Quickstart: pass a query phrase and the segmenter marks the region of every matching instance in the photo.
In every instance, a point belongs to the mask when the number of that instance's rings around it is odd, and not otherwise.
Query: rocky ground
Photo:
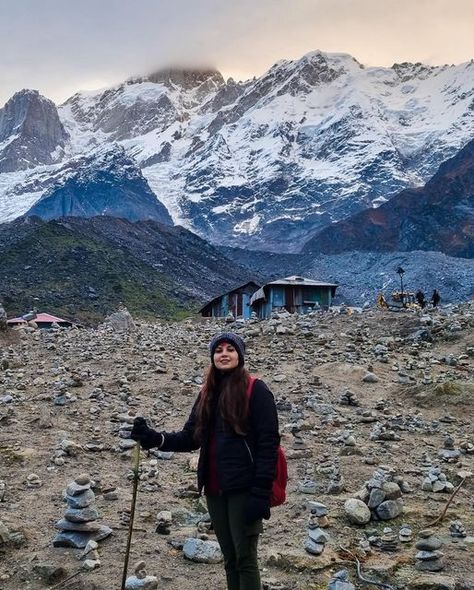
[[[351,582],[362,588],[352,556],[359,558],[363,576],[404,589],[474,589],[474,506],[473,497],[474,429],[472,421],[474,386],[472,379],[474,304],[466,303],[424,313],[368,310],[361,314],[315,314],[302,317],[283,315],[270,320],[224,325],[242,334],[248,343],[248,368],[267,382],[277,399],[282,437],[289,464],[288,502],[275,510],[265,526],[260,549],[262,576],[266,590],[324,589],[335,572],[347,568]],[[194,319],[178,323],[136,323],[132,326],[112,318],[96,329],[38,331],[32,327],[0,334],[0,590],[41,589],[57,584],[70,590],[114,590],[120,588],[132,494],[133,442],[127,437],[135,414],[148,415],[159,428],[180,429],[199,390],[208,357],[206,346],[211,336],[225,324]],[[206,525],[204,500],[196,496],[195,475],[196,454],[161,454],[141,454],[141,470],[129,571],[142,559],[149,576],[156,576],[158,589],[225,589],[222,563],[200,563],[184,558],[183,545],[188,537],[216,540]],[[52,546],[67,507],[62,498],[66,487],[73,498],[91,497],[90,486],[99,518],[84,525],[97,533],[100,524],[105,537],[84,558],[82,549]],[[440,523],[432,525],[463,478],[464,482]],[[414,559],[424,545],[432,547],[427,560]],[[435,562],[437,572],[421,571]],[[385,511],[381,508],[379,495],[385,498]]]

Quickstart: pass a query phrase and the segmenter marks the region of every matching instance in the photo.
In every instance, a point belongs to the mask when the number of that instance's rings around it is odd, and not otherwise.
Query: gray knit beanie
[[[214,336],[209,344],[209,349],[212,363],[215,351],[218,345],[225,342],[232,344],[238,353],[239,359],[239,366],[244,366],[245,344],[243,339],[238,335],[234,333],[230,332],[224,332]]]

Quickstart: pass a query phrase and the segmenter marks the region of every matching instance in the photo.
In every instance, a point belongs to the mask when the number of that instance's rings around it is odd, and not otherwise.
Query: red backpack
[[[270,506],[273,507],[283,504],[286,500],[286,490],[288,479],[287,461],[283,447],[279,444],[277,451],[277,460],[275,477],[272,486],[272,491],[270,499]],[[247,396],[251,397],[253,390],[253,386],[257,378],[253,376],[249,376],[249,380],[247,388]]]

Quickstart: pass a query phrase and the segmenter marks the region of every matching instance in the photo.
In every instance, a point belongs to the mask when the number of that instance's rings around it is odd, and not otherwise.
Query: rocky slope
[[[304,253],[299,255],[248,251],[233,248],[224,250],[226,256],[234,261],[253,269],[268,281],[296,274],[317,280],[339,284],[336,294],[335,305],[343,303],[354,306],[372,305],[381,291],[389,298],[392,292],[400,289],[400,277],[395,271],[401,266],[405,269],[404,288],[410,291],[422,290],[429,296],[435,288],[439,290],[444,302],[460,302],[472,299],[474,292],[474,266],[471,259],[454,258],[438,252],[413,251],[409,252],[364,252],[352,251],[333,255]]]
[[[10,317],[34,308],[85,323],[96,323],[121,302],[127,305],[142,317],[171,317],[192,313],[208,299],[237,285],[255,278],[250,270],[228,260],[213,247],[183,228],[166,226],[153,221],[138,223],[103,216],[91,219],[67,218],[60,221],[45,222],[35,217],[18,219],[10,224],[0,225],[0,296]]]
[[[174,221],[214,242],[277,251],[296,251],[320,229],[370,206],[380,204],[404,188],[422,185],[436,170],[440,163],[455,154],[474,134],[473,90],[474,66],[472,62],[455,66],[428,67],[421,64],[397,64],[390,68],[366,68],[349,55],[315,52],[293,61],[282,60],[258,78],[244,82],[224,81],[219,72],[166,70],[145,78],[135,78],[102,92],[77,93],[57,110],[68,137],[65,159],[117,140],[139,165],[158,199],[165,205]],[[0,180],[0,220],[8,221],[23,213],[51,187],[45,185],[47,175],[58,174],[57,168],[40,167],[31,159],[28,171],[5,174]]]
[[[247,363],[252,373],[262,376],[275,395],[290,474],[287,503],[273,510],[258,547],[265,590],[311,590],[325,588],[336,571],[347,568],[350,581],[359,586],[353,555],[359,556],[364,577],[409,590],[469,590],[473,583],[473,477],[468,477],[440,523],[432,527],[431,546],[441,546],[442,557],[431,558],[442,571],[427,573],[419,570],[417,536],[441,514],[451,493],[428,490],[424,480],[437,466],[451,486],[459,485],[463,472],[473,471],[472,376],[474,310],[467,304],[424,315],[370,311],[351,315],[280,316],[271,320],[232,326],[248,341]],[[30,328],[0,336],[0,584],[3,590],[41,590],[74,575],[64,586],[74,590],[112,590],[120,586],[132,493],[132,442],[128,437],[134,414],[148,415],[159,429],[181,429],[197,394],[208,359],[207,343],[215,332],[229,327],[215,322],[138,323],[133,327],[122,313],[122,322],[113,317],[97,329],[38,331]],[[195,483],[196,453],[171,455],[156,452],[141,454],[140,475],[129,572],[142,559],[149,575],[156,576],[158,588],[193,590],[200,579],[210,588],[224,587],[223,563],[198,563],[184,558],[183,545],[188,538],[216,539],[206,524],[204,500],[197,498]],[[81,560],[82,549],[54,547],[52,543],[66,508],[62,492],[83,473],[90,475],[98,514],[98,523],[110,527],[112,534]],[[374,482],[381,469],[403,485],[403,494],[393,481],[383,485],[403,511],[396,518],[356,525],[345,508],[347,499],[366,496],[366,482]],[[320,536],[322,529],[308,529],[311,505],[320,513],[326,507],[328,514],[322,530],[326,539],[323,552],[317,556],[306,551],[308,531]],[[464,528],[465,536],[452,536]]]
[[[376,209],[368,209],[329,227],[318,234],[305,245],[304,252],[313,253],[321,252],[330,254],[353,250],[386,251],[438,250],[452,256],[474,258],[474,140],[472,140],[454,157],[442,164],[437,172],[424,187],[404,191]]]

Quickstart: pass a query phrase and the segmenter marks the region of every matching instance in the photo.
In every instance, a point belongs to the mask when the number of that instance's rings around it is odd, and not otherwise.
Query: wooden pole
[[[128,536],[125,557],[122,580],[121,590],[125,590],[125,586],[126,582],[132,535],[137,493],[139,477],[140,455],[140,444],[138,440],[134,448],[134,467],[133,490],[132,501],[130,513],[130,518]]]
[[[440,523],[446,514],[447,511],[454,498],[457,494],[465,482],[467,478],[465,477],[464,477],[459,484],[452,493],[447,502],[444,509],[439,517],[434,520],[435,521],[430,522],[427,526],[430,527],[434,526]]]

